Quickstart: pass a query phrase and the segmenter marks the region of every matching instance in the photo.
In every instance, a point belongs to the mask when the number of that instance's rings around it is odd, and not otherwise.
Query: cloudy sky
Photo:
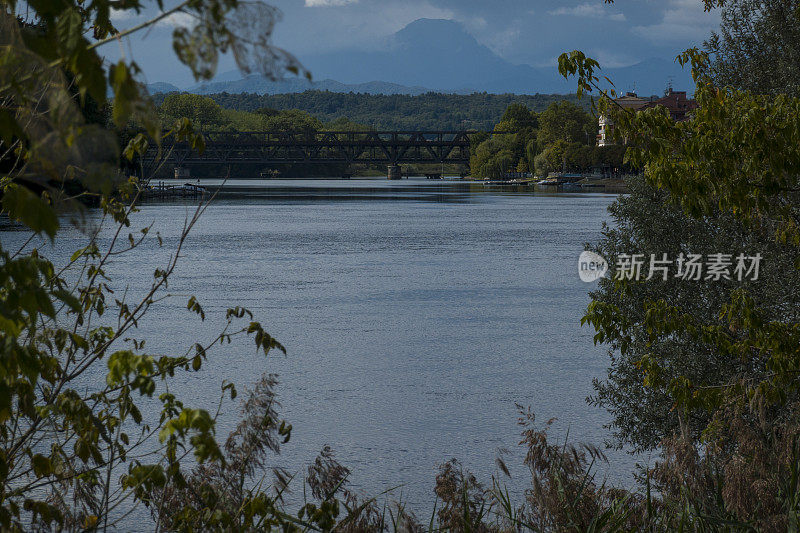
[[[701,0],[618,0],[612,6],[598,0],[271,0],[284,13],[274,33],[273,42],[302,58],[332,50],[373,48],[381,45],[387,37],[419,18],[438,18],[458,21],[479,41],[509,61],[537,66],[553,65],[558,54],[566,50],[581,49],[610,67],[629,65],[651,57],[672,58],[686,47],[700,44],[718,24],[719,13],[704,13]],[[179,16],[165,21],[142,36],[106,51],[110,59],[122,53],[133,56],[144,68],[147,82],[164,81],[184,86],[192,83],[191,77],[171,58],[170,33],[175,25],[188,23],[186,19]],[[139,20],[132,17],[116,17],[117,26],[122,29]],[[231,61],[223,60],[218,72],[230,71],[234,66]]]

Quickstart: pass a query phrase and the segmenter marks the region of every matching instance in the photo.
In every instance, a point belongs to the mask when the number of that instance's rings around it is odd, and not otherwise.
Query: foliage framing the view
[[[800,176],[800,100],[780,95],[776,97],[762,96],[728,87],[717,87],[707,75],[707,54],[692,49],[681,56],[682,63],[691,63],[697,84],[695,96],[700,106],[689,121],[675,123],[663,109],[653,108],[634,113],[614,106],[608,97],[600,98],[598,111],[611,117],[615,124],[615,140],[628,143],[627,160],[644,171],[647,182],[670,192],[670,197],[690,215],[698,217],[711,215],[714,210],[730,213],[746,224],[756,225],[768,220],[776,224],[775,238],[797,246],[800,242],[798,215],[794,202]],[[794,388],[796,367],[800,361],[799,326],[793,323],[765,322],[743,287],[720,311],[725,323],[713,327],[694,321],[693,317],[678,313],[663,302],[652,302],[648,318],[652,339],[676,331],[685,331],[697,339],[713,343],[724,356],[745,359],[762,356],[771,371],[762,379],[752,382],[746,381],[715,387],[677,381],[667,384],[680,401],[716,406],[728,395],[775,403],[785,400],[786,386]],[[613,308],[594,306],[587,317],[598,329],[598,340],[619,342],[623,348],[628,341],[624,322],[615,318]],[[594,86],[596,63],[579,53],[560,58],[564,73],[578,73],[584,89]],[[653,384],[658,384],[659,372],[657,360],[642,361],[643,368]]]
[[[125,32],[115,32],[110,19],[111,8],[139,10],[139,3],[95,2],[88,6],[61,0],[30,4],[36,16],[17,21],[14,3],[3,3],[1,81],[2,210],[29,230],[31,238],[18,250],[0,250],[0,328],[4,331],[0,357],[0,524],[6,530],[26,527],[96,529],[115,525],[115,514],[127,500],[149,505],[159,526],[173,530],[265,528],[363,531],[423,527],[401,507],[384,512],[343,489],[348,472],[325,450],[307,473],[312,499],[296,513],[285,513],[281,496],[289,479],[276,471],[272,493],[260,488],[256,471],[266,466],[265,457],[290,437],[292,427],[277,418],[273,378],[267,375],[243,403],[243,420],[222,446],[215,439],[215,414],[186,406],[163,387],[176,373],[201,371],[210,349],[236,336],[252,335],[259,350],[283,349],[244,308],[226,311],[226,327],[211,342],[194,344],[175,356],[148,353],[134,329],[149,308],[160,301],[189,231],[206,204],[188,217],[168,263],[155,271],[150,289],[136,302],[113,292],[107,276],[109,259],[160,237],[128,230],[138,191],[136,182],[118,172],[120,157],[130,158],[147,147],[139,134],[121,149],[93,117],[93,109],[108,108],[113,123],[120,130],[133,121],[158,142],[162,126],[135,81],[135,63],[103,65],[97,47],[179,11],[193,15],[197,26],[175,30],[175,51],[199,79],[212,75],[219,50],[232,52],[245,72],[259,63],[266,72],[296,65],[267,41],[276,11],[237,2],[186,1]],[[611,299],[595,298],[585,319],[597,329],[597,338],[629,356],[635,343],[644,353],[636,359],[634,378],[644,390],[656,390],[676,418],[677,434],[663,434],[661,462],[645,473],[646,494],[631,493],[596,482],[594,464],[604,459],[595,447],[550,444],[546,429],[534,428],[534,415],[521,409],[521,430],[532,487],[516,507],[498,478],[486,489],[456,462],[443,464],[436,481],[437,504],[429,526],[457,531],[765,528],[783,531],[800,523],[800,434],[797,415],[800,332],[794,306],[767,308],[760,294],[744,285],[725,294],[704,315],[691,314],[666,297],[648,299],[632,281],[608,282],[601,289],[639,308],[633,314]],[[739,232],[762,239],[766,232],[777,242],[781,259],[796,263],[799,235],[796,198],[800,176],[800,103],[787,95],[766,96],[719,84],[707,54],[693,49],[680,57],[693,66],[699,108],[687,123],[675,123],[662,108],[632,114],[601,98],[598,111],[614,120],[617,143],[628,143],[628,162],[644,170],[645,185],[668,193],[667,204],[706,224],[725,216],[725,236]],[[79,200],[98,203],[113,228],[111,244],[101,250],[98,230],[87,235],[87,245],[74,252],[65,271],[45,258],[40,242],[58,241],[59,212]],[[734,364],[727,380],[675,373],[675,360],[664,356],[662,341],[678,337]],[[559,60],[564,75],[578,75],[580,91],[598,90],[597,63],[577,51]],[[164,134],[191,139],[202,150],[202,138],[194,134],[189,120],[177,120]],[[101,368],[106,379],[88,390],[75,384],[89,369]],[[153,421],[138,407],[143,396],[153,397],[162,407]],[[505,118],[533,131],[533,117],[513,108]],[[204,321],[206,312],[193,297],[185,306]],[[688,423],[689,413],[704,410],[709,415],[698,423]],[[224,384],[221,393],[235,397],[233,385]],[[255,32],[251,21],[268,21]],[[642,187],[637,200],[653,192]],[[245,28],[238,37],[229,28]]]
[[[686,122],[675,122],[664,109],[628,110],[615,105],[613,91],[603,92],[598,63],[578,51],[562,55],[558,64],[563,75],[577,77],[580,92],[600,92],[597,110],[614,124],[614,141],[627,146],[626,161],[643,171],[643,183],[635,185],[630,199],[619,200],[615,206],[619,227],[606,233],[599,249],[613,260],[619,253],[682,253],[727,246],[735,249],[715,249],[715,253],[761,252],[770,262],[760,283],[698,282],[695,287],[670,287],[671,281],[603,279],[583,320],[596,328],[595,340],[609,345],[613,357],[608,380],[598,383],[598,402],[613,411],[618,441],[644,449],[661,448],[664,463],[648,475],[682,464],[680,487],[660,486],[666,502],[672,496],[736,529],[784,530],[796,526],[799,512],[797,473],[800,469],[798,394],[800,386],[800,325],[793,288],[800,256],[798,189],[800,178],[800,100],[794,96],[793,82],[777,88],[767,74],[772,60],[784,66],[781,79],[798,80],[797,64],[781,63],[783,51],[768,46],[798,28],[796,1],[780,0],[759,3],[761,13],[745,0],[725,3],[728,18],[723,17],[724,40],[712,39],[705,50],[689,49],[676,59],[692,70],[698,107]],[[730,61],[747,30],[766,44],[745,61]],[[786,21],[792,28],[777,26],[774,12],[795,13]],[[735,20],[742,12],[754,18]]]
[[[153,507],[154,495],[182,489],[187,484],[186,457],[206,465],[228,465],[231,452],[220,447],[215,438],[215,414],[185,405],[166,385],[178,372],[200,372],[210,351],[240,335],[252,336],[259,351],[284,350],[244,308],[232,307],[225,315],[225,325],[213,339],[176,349],[175,355],[147,353],[144,339],[136,339],[136,327],[152,306],[170,297],[165,291],[188,234],[208,204],[204,202],[187,218],[167,263],[154,270],[150,287],[137,297],[114,291],[108,270],[111,260],[148,242],[163,242],[146,227],[135,233],[129,229],[140,189],[138,181],[120,172],[120,158],[131,160],[147,148],[147,144],[173,134],[202,150],[202,139],[183,116],[162,133],[161,123],[136,77],[140,69],[134,62],[105,63],[97,49],[181,11],[196,22],[173,31],[174,51],[199,80],[213,76],[219,53],[231,52],[243,72],[254,70],[272,76],[283,70],[299,72],[299,64],[288,54],[268,42],[278,11],[260,2],[188,0],[168,9],[161,3],[50,0],[26,3],[20,17],[15,2],[4,2],[0,20],[0,157],[3,212],[31,233],[19,249],[0,249],[0,351],[0,526],[5,530],[45,527],[87,529],[112,527],[127,515],[135,500]],[[62,266],[47,260],[42,244],[59,242],[60,213],[68,211],[78,218],[85,203],[99,205],[104,216],[98,227],[85,226],[86,242]],[[258,517],[283,521],[272,507],[263,506],[226,514],[221,512],[204,521],[231,528],[257,523]],[[135,12],[155,8],[158,14],[131,28],[119,32],[111,21],[112,10]],[[292,428],[274,415],[260,421],[260,438],[288,440]],[[115,134],[98,118],[106,112],[118,131],[132,123],[145,130],[120,148]],[[162,409],[144,412],[140,407],[147,396],[158,402]],[[192,296],[185,307],[205,320],[201,305]],[[268,390],[255,390],[249,402],[270,398]],[[221,394],[236,398],[234,385],[223,383]],[[331,510],[308,517],[308,524],[331,516]],[[258,494],[242,496],[242,501],[258,501]]]

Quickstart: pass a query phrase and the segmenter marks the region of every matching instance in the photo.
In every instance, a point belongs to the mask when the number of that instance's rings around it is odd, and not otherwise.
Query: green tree
[[[310,133],[320,131],[323,127],[322,122],[305,111],[295,110],[287,110],[269,114],[264,114],[262,121],[262,126],[265,131],[300,131]]]
[[[545,176],[552,172],[561,171],[565,166],[566,154],[569,144],[562,140],[557,140],[549,145],[534,157],[534,169],[537,176]]]
[[[508,172],[515,170],[520,159],[515,152],[515,141],[511,135],[496,135],[479,144],[470,158],[470,167],[473,173],[477,176],[493,178],[497,178]]]
[[[538,126],[538,117],[536,113],[532,111],[526,106],[520,103],[513,103],[506,109],[501,118],[499,124],[495,127],[495,131],[513,131],[517,132],[527,130],[535,130]]]
[[[593,168],[604,168],[615,169],[627,173],[632,173],[632,169],[625,163],[624,158],[626,150],[625,145],[613,145],[609,146],[597,146],[593,148],[591,164]]]
[[[482,135],[475,135],[472,139],[474,148],[471,160],[471,169],[474,175],[481,177],[488,177],[495,178],[500,177],[503,173],[512,171],[525,172],[534,167],[528,153],[528,149],[532,142],[535,147],[536,128],[538,123],[537,114],[521,103],[514,103],[507,108],[500,120],[492,130],[498,134],[489,137]]]
[[[222,113],[223,121],[226,126],[235,130],[236,131],[257,131],[261,129],[262,125],[262,117],[254,113],[223,108]]]
[[[354,122],[344,117],[341,117],[324,125],[324,130],[329,131],[357,131],[361,132],[374,130],[372,128],[366,125]]]
[[[689,49],[678,57],[682,64],[691,64],[698,108],[687,121],[676,123],[663,108],[634,112],[619,107],[606,95],[602,95],[597,108],[614,120],[616,137],[628,139],[626,159],[643,170],[646,183],[667,193],[666,201],[694,219],[708,223],[699,226],[700,236],[682,235],[688,241],[734,246],[761,243],[755,250],[775,259],[776,279],[759,283],[720,284],[695,312],[679,294],[627,278],[617,279],[590,305],[584,320],[596,328],[596,341],[609,344],[618,356],[637,368],[631,389],[661,397],[669,407],[679,432],[662,441],[667,477],[682,485],[664,492],[668,497],[703,508],[725,520],[749,521],[755,529],[789,529],[800,512],[796,474],[800,465],[798,403],[800,356],[800,316],[795,298],[779,291],[796,283],[797,272],[784,269],[800,265],[800,233],[797,191],[800,187],[800,98],[766,95],[715,85],[707,53]],[[598,90],[597,62],[576,51],[559,58],[559,67],[564,76],[577,75],[580,92]],[[680,358],[680,346],[692,347],[692,354],[725,377],[695,367],[696,363]],[[613,243],[616,250],[636,248],[640,243]],[[694,427],[696,413],[705,411],[707,418]],[[707,287],[694,287],[695,296],[703,299]],[[679,244],[663,235],[660,245]],[[622,236],[648,235],[637,229]],[[663,231],[675,231],[668,222]]]
[[[587,132],[591,132],[588,138],[594,140],[597,129],[597,122],[595,118],[574,104],[565,100],[550,104],[539,116],[538,144],[542,149],[547,145],[556,141],[587,143]]]
[[[160,107],[159,112],[164,124],[173,124],[181,118],[188,118],[196,127],[206,130],[220,129],[226,122],[222,109],[219,105],[207,96],[183,93],[170,93],[164,100]]]
[[[630,447],[637,451],[656,450],[665,438],[682,431],[696,443],[711,421],[711,413],[700,406],[675,410],[675,400],[664,387],[644,387],[640,362],[656,354],[663,370],[659,380],[667,383],[684,378],[693,383],[717,386],[739,379],[757,380],[765,376],[765,367],[746,360],[726,356],[714,343],[699,339],[681,330],[654,338],[649,329],[647,312],[650,302],[662,301],[682,314],[709,325],[724,325],[718,313],[742,287],[747,286],[770,321],[788,319],[800,306],[800,296],[784,288],[800,283],[800,272],[794,269],[795,246],[774,241],[774,227],[769,224],[749,228],[731,215],[715,210],[707,216],[696,218],[686,215],[680,207],[670,203],[667,193],[647,184],[641,176],[632,176],[626,181],[630,194],[619,198],[609,209],[614,224],[605,228],[602,240],[594,249],[614,266],[622,254],[642,254],[648,264],[650,256],[676,258],[681,254],[745,253],[750,256],[759,253],[763,257],[758,280],[745,284],[733,279],[686,281],[675,277],[677,272],[674,267],[666,281],[659,275],[636,283],[623,285],[611,279],[602,279],[597,290],[591,293],[594,309],[611,309],[628,323],[625,345],[610,342],[610,366],[607,379],[594,381],[596,393],[591,402],[608,410],[613,416],[614,444]]]
[[[590,108],[588,99],[579,100],[575,95],[496,95],[481,93],[466,95],[428,93],[420,95],[381,95],[336,93],[324,91],[306,91],[302,93],[268,95],[223,93],[208,95],[224,108],[253,112],[265,108],[276,110],[299,109],[307,112],[326,123],[343,117],[358,123],[384,130],[471,130],[490,131],[499,122],[510,105],[518,103],[537,113],[543,111],[552,101],[566,99],[585,109]],[[154,101],[159,102],[166,95],[154,95]]]
[[[545,149],[534,157],[534,166],[537,175],[544,176],[551,172],[564,170],[577,173],[590,171],[605,164],[611,165],[611,161],[621,166],[621,155],[615,159],[610,157],[611,153],[605,151],[603,147],[589,146],[576,142],[555,141],[545,147]]]
[[[734,0],[726,4],[722,11],[720,31],[714,33],[705,44],[705,49],[713,58],[710,72],[717,85],[747,89],[759,94],[786,94],[794,96],[800,96],[800,4],[795,0]]]

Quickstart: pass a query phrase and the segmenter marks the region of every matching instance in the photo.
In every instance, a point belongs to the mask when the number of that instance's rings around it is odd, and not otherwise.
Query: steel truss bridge
[[[186,142],[176,142],[167,140],[163,143],[160,159],[155,147],[151,146],[142,159],[143,165],[166,164],[185,168],[197,165],[280,164],[313,164],[336,163],[354,164],[358,163],[396,165],[403,163],[436,163],[469,165],[470,152],[470,135],[477,131],[360,131],[280,132],[265,131],[261,132],[215,132],[203,133],[206,147],[201,155]]]

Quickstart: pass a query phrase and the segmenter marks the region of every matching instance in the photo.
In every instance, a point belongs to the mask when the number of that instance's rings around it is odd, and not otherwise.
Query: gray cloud
[[[598,3],[588,3],[588,2],[571,7],[562,7],[555,10],[547,11],[551,15],[566,15],[580,17],[584,17],[600,19],[606,19],[614,21],[623,22],[626,20],[624,13],[614,11],[608,7]]]
[[[633,26],[631,30],[634,34],[652,42],[663,43],[678,43],[685,44],[685,47],[701,42],[709,36],[710,32],[719,26],[719,13],[715,11],[705,12],[702,4],[696,0],[669,0],[666,8],[661,15],[661,20],[653,24]]]
[[[305,5],[308,7],[321,7],[342,6],[350,4],[357,3],[359,0],[305,0]]]

